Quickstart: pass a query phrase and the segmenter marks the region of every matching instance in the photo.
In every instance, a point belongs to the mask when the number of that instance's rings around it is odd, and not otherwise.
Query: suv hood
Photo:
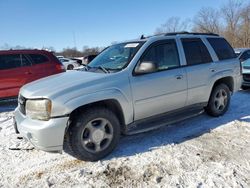
[[[30,83],[22,87],[20,91],[21,95],[22,95],[27,98],[50,98],[52,99],[58,96],[66,94],[72,91],[72,92],[78,90],[78,88],[86,88],[94,84],[101,84],[102,80],[104,77],[108,77],[108,74],[98,73],[79,71],[69,71],[62,73],[44,78]],[[91,83],[94,82],[96,83]]]

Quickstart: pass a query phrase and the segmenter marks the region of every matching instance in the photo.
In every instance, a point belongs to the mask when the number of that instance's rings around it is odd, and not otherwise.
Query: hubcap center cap
[[[92,138],[94,142],[99,143],[103,140],[105,133],[101,130],[98,129],[94,131],[92,135]]]
[[[224,105],[224,97],[221,96],[218,101],[219,103],[219,105]]]

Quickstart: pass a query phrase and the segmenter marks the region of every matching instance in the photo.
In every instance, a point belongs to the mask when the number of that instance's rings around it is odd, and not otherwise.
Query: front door
[[[134,74],[131,78],[131,84],[133,97],[134,107],[134,120],[138,120],[177,109],[184,107],[186,103],[187,95],[187,79],[186,75],[185,68],[180,67],[180,62],[177,48],[175,40],[164,40],[166,41],[157,42],[151,45],[142,56],[137,66],[142,62],[153,62],[156,66],[156,72],[140,75]]]

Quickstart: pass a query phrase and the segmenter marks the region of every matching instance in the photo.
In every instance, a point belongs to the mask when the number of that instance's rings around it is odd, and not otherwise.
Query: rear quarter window
[[[236,58],[236,55],[233,49],[229,43],[223,38],[207,38],[208,41],[214,50],[219,60],[224,60],[229,59]]]
[[[41,64],[49,62],[49,60],[47,56],[40,54],[29,54],[29,56],[31,59],[33,64]]]

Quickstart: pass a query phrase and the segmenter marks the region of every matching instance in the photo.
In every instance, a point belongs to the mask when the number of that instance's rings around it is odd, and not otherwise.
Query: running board
[[[170,125],[199,115],[203,113],[205,111],[202,109],[191,109],[180,112],[181,111],[178,112],[170,113],[162,115],[156,117],[152,117],[137,121],[133,123],[128,125],[125,134],[128,135],[138,134],[141,133],[157,129],[163,126]]]

